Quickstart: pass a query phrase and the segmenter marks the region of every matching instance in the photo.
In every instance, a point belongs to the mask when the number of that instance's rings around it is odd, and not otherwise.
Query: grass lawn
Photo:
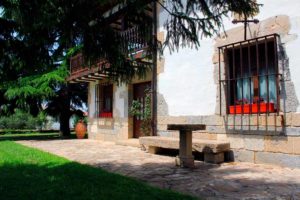
[[[125,199],[140,199],[144,200],[151,199],[193,199],[192,197],[166,190],[155,188],[137,180],[116,174],[110,173],[103,170],[74,162],[68,160],[57,156],[18,144],[12,141],[0,141],[0,199],[6,200],[13,199],[19,200],[28,199],[32,200],[39,199],[54,199],[52,200],[80,199],[84,200],[89,199]]]

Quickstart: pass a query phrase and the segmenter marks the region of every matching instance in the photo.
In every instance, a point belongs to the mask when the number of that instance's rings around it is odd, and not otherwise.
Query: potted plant
[[[276,112],[275,106],[273,102],[266,103],[264,99],[261,96],[260,98],[256,97],[253,99],[253,103],[249,103],[248,99],[240,99],[235,102],[235,105],[231,105],[229,108],[229,113],[232,114],[240,114],[245,113],[243,114],[256,113]]]
[[[78,139],[82,139],[86,137],[85,136],[87,132],[86,118],[79,118],[79,116],[74,124],[76,124],[75,127],[75,132]]]

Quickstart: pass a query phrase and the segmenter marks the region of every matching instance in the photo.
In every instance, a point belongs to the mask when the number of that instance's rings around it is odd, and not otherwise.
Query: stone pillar
[[[180,130],[180,138],[179,158],[179,162],[178,164],[182,167],[187,167],[191,168],[194,167],[194,157],[192,154],[192,131],[190,130]]]

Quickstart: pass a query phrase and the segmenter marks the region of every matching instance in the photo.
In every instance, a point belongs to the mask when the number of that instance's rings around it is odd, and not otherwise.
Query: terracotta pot
[[[84,124],[82,120],[79,120],[75,127],[75,129],[76,135],[78,139],[82,139],[84,138],[87,131],[86,125]]]

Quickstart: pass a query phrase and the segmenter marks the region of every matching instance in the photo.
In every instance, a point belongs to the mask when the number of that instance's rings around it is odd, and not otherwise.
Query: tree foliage
[[[49,102],[49,112],[59,111],[61,119],[66,124],[73,104],[82,102],[80,99],[85,97],[71,91],[82,91],[83,85],[77,87],[66,84],[65,79],[68,67],[68,48],[77,47],[71,51],[74,53],[80,44],[84,55],[91,62],[96,62],[100,57],[111,67],[102,69],[114,81],[128,82],[136,75],[143,77],[152,65],[137,62],[127,58],[129,54],[124,54],[124,40],[116,29],[111,26],[111,19],[114,14],[110,12],[110,17],[105,17],[105,13],[116,4],[122,12],[121,17],[141,27],[139,35],[147,41],[150,50],[148,52],[149,59],[153,59],[151,50],[156,49],[157,42],[142,31],[152,26],[152,17],[146,14],[145,10],[152,1],[148,0],[75,0],[71,1],[65,0],[0,0],[0,58],[0,74],[1,78],[0,89],[0,95],[5,95],[7,99],[0,98],[0,104],[6,104],[6,110],[13,110],[12,107],[17,106],[27,109],[36,116],[44,101]],[[156,0],[169,14],[164,26],[167,32],[166,39],[164,45],[172,51],[177,50],[182,46],[192,46],[199,47],[201,37],[210,37],[222,30],[222,21],[231,11],[249,16],[258,11],[259,5],[253,0],[165,0],[164,4],[161,0]],[[126,9],[122,9],[122,5],[126,5]]]
[[[189,0],[185,1],[181,0],[166,0],[165,4],[158,2],[168,13],[169,15],[164,25],[166,29],[167,33],[166,39],[164,45],[168,47],[171,52],[185,46],[194,47],[198,48],[200,45],[200,39],[204,37],[211,37],[220,33],[220,31],[224,31],[223,26],[223,21],[231,12],[249,17],[258,12],[260,5],[253,0]]]

